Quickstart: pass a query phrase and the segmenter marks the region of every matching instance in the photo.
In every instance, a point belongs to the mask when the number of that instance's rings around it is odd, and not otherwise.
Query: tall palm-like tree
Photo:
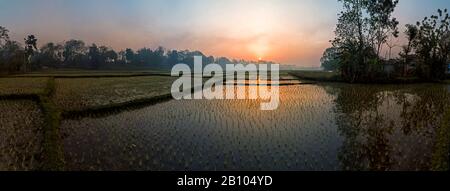
[[[27,72],[27,65],[30,65],[31,61],[31,59],[37,49],[37,38],[33,35],[28,35],[28,37],[24,39],[25,41],[25,60],[24,69],[23,67],[24,72]]]

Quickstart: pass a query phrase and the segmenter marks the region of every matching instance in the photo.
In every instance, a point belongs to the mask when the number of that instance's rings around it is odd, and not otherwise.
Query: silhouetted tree
[[[223,67],[225,67],[226,64],[230,64],[231,62],[228,58],[224,57],[219,57],[218,59],[217,57],[216,63],[222,66]]]
[[[37,40],[34,35],[30,35],[25,40],[25,45],[23,49],[18,42],[9,40],[8,31],[6,28],[0,26],[0,67],[1,71],[5,71],[16,72],[21,70],[26,71],[30,69],[55,68],[82,68],[89,69],[112,68],[136,68],[169,69],[174,65],[180,63],[185,63],[191,66],[194,64],[193,56],[202,56],[204,65],[215,62],[214,56],[207,56],[199,51],[191,51],[187,50],[181,51],[174,50],[168,51],[163,47],[159,47],[153,50],[149,48],[143,48],[135,52],[132,49],[128,48],[117,53],[113,49],[106,46],[97,46],[96,44],[86,47],[84,42],[80,40],[70,40],[62,44],[48,43],[44,45],[38,50],[37,48]],[[231,63],[229,59],[225,58],[220,58],[216,60],[224,64]],[[21,57],[21,61],[16,59]]]
[[[420,76],[424,78],[431,79],[438,79],[440,80],[445,78],[446,66],[449,57],[450,51],[450,33],[449,29],[450,25],[450,18],[446,8],[443,12],[440,8],[437,15],[433,15],[430,17],[425,17],[421,22],[417,22],[417,26],[419,29],[417,36],[414,41],[413,46],[417,55],[418,55],[421,61],[417,69]]]
[[[339,0],[343,5],[343,11],[339,14],[338,23],[335,30],[336,38],[332,41],[333,47],[338,49],[341,57],[340,62],[341,74],[343,78],[351,82],[370,80],[376,76],[382,68],[380,64],[379,50],[386,41],[389,34],[396,36],[398,32],[397,27],[398,23],[395,18],[390,18],[398,2],[397,0]]]
[[[403,76],[406,76],[407,70],[407,66],[411,61],[410,54],[412,53],[413,43],[415,40],[418,34],[418,29],[417,27],[413,25],[408,24],[404,27],[406,27],[405,34],[408,40],[407,45],[403,46],[402,47],[402,51],[399,55],[403,58]]]
[[[367,4],[367,11],[370,16],[368,19],[370,30],[369,35],[368,35],[374,48],[376,48],[378,57],[380,57],[380,53],[382,46],[386,43],[389,36],[398,37],[399,32],[397,27],[399,23],[396,18],[392,18],[392,14],[394,11],[398,3],[398,0],[370,0]]]
[[[180,60],[178,51],[176,50],[172,50],[167,52],[167,67],[171,67],[179,63]]]
[[[117,53],[113,50],[105,46],[100,46],[99,48],[96,44],[92,44],[89,48],[88,56],[89,62],[89,68],[94,69],[98,69],[102,67],[111,67],[112,63],[116,62],[118,57]]]
[[[86,49],[85,44],[83,41],[79,40],[70,40],[65,43],[64,48],[63,57],[64,55],[64,64],[67,66],[74,67],[78,67],[82,66],[83,62],[83,58],[86,54]]]
[[[327,48],[324,52],[322,57],[320,61],[321,61],[321,65],[324,70],[329,71],[335,71],[339,70],[340,59],[338,49],[334,47],[330,47],[332,48]]]
[[[28,35],[28,37],[24,39],[25,41],[25,60],[23,68],[24,72],[27,72],[28,65],[32,64],[31,63],[31,59],[37,49],[37,40],[35,36],[33,35]]]
[[[50,42],[44,45],[40,48],[40,52],[38,57],[37,60],[39,66],[41,67],[46,66],[44,67],[56,68],[60,67],[62,62],[64,61],[63,53],[64,49],[64,46]]]
[[[92,44],[89,48],[88,57],[89,55],[89,63],[91,68],[94,69],[99,69],[101,61],[101,56],[98,48],[96,44]]]
[[[143,48],[139,50],[138,50],[136,55],[137,57],[138,62],[137,65],[140,66],[149,66],[152,61],[154,61],[153,55],[153,51],[151,49],[147,48]]]
[[[102,46],[100,49],[101,51],[101,53],[105,59],[105,64],[111,64],[117,61],[118,59],[118,55],[113,49]]]
[[[5,27],[1,26],[0,27],[0,49],[8,40],[9,42],[9,36],[8,34],[9,32]]]
[[[215,63],[215,58],[212,56],[208,56],[210,57],[206,57],[205,60],[206,60],[205,64],[208,64]]]
[[[2,71],[8,71],[8,73],[12,73],[17,72],[23,67],[25,63],[24,56],[25,53],[23,49],[19,43],[15,41],[12,41],[8,40],[2,47],[0,50],[0,66],[2,67]]]
[[[128,47],[125,51],[125,57],[126,63],[133,63],[133,62],[135,59],[135,54],[133,50],[129,48]]]
[[[6,71],[7,65],[6,59],[5,58],[6,56],[4,55],[5,53],[4,47],[7,42],[9,41],[9,37],[8,32],[9,32],[5,27],[1,26],[0,27],[0,72],[2,71]]]

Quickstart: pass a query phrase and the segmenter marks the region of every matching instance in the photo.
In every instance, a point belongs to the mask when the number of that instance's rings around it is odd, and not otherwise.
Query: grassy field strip
[[[450,142],[450,110],[447,110],[444,114],[443,118],[441,122],[441,125],[437,132],[437,136],[433,154],[432,159],[432,170],[435,171],[447,171],[450,169],[450,165],[448,161],[449,157],[449,155],[450,147],[448,143]]]
[[[61,120],[61,112],[53,101],[52,98],[55,92],[55,78],[49,78],[47,84],[44,94],[39,95],[39,104],[41,107],[43,112],[45,124],[44,130],[43,155],[43,170],[48,170],[55,171],[64,170],[64,157],[62,147],[62,143],[60,139],[59,127]]]

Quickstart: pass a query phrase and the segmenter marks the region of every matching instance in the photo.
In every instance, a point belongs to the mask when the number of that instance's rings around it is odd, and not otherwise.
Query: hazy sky
[[[199,50],[209,55],[222,56],[255,60],[260,57],[266,60],[272,60],[286,64],[294,64],[302,66],[319,66],[319,60],[324,49],[330,45],[329,40],[333,38],[333,32],[340,6],[337,0],[0,0],[0,25],[9,28],[13,39],[22,40],[28,34],[36,34],[40,44],[50,41],[59,42],[70,39],[81,39],[88,43],[96,43],[102,45],[107,45],[117,50],[129,47],[134,48],[163,46],[169,49],[183,49]],[[450,8],[450,0],[401,0],[395,14],[400,21],[401,26],[421,19],[434,13],[439,8]]]

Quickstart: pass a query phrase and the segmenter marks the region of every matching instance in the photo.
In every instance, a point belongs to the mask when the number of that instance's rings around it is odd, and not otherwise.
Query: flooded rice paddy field
[[[42,114],[37,104],[33,101],[13,100],[15,101],[0,100],[0,138],[0,171],[19,170],[21,171],[26,170],[35,170],[39,168],[39,162],[42,151],[43,129],[43,119]]]
[[[0,81],[0,96],[5,95],[16,94],[14,95],[27,94],[38,94],[42,93],[46,86],[47,82],[48,79],[44,77],[40,78],[27,78],[23,77],[23,78],[18,77],[16,78],[1,78]]]
[[[66,168],[73,170],[429,170],[448,165],[448,150],[450,141],[447,134],[449,126],[442,123],[442,118],[449,104],[448,85],[426,84],[404,85],[368,85],[322,84],[320,85],[302,85],[280,86],[280,104],[278,109],[273,111],[260,111],[260,103],[265,100],[174,100],[143,108],[109,115],[94,116],[78,119],[67,119],[61,122],[61,130],[65,154]]]
[[[72,110],[81,110],[101,106],[105,106],[110,104],[121,103],[139,99],[167,94],[170,94],[171,84],[178,78],[161,76],[150,76],[146,77],[134,77],[118,78],[114,77],[96,78],[57,79],[56,80],[56,91],[54,101],[61,109],[69,111]]]

